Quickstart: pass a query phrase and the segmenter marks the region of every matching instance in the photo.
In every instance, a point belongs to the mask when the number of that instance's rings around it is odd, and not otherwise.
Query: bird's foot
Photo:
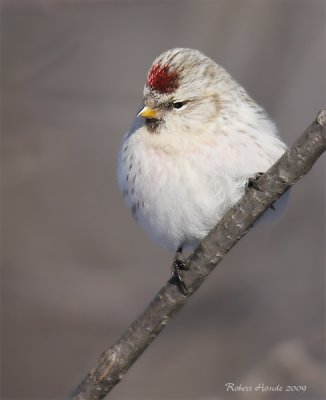
[[[172,266],[172,276],[171,280],[176,283],[176,284],[182,293],[186,295],[188,292],[187,288],[184,281],[181,276],[180,271],[189,269],[185,262],[184,258],[182,254],[182,247],[179,247],[176,252],[174,260]]]
[[[253,188],[259,191],[263,191],[262,190],[258,184],[258,179],[264,174],[261,172],[259,172],[255,174],[255,176],[249,178],[248,181],[247,187],[249,188]]]
[[[258,172],[255,176],[248,179],[248,182],[247,187],[249,188],[253,188],[257,190],[258,191],[262,192],[262,190],[257,181],[263,174],[262,172]],[[274,204],[273,202],[270,206],[270,207],[274,212],[275,210]]]

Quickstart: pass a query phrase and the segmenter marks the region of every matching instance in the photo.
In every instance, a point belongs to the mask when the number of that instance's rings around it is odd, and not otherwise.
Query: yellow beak
[[[158,111],[154,109],[150,108],[146,106],[144,106],[141,111],[136,115],[139,116],[146,118],[154,118],[158,115]]]

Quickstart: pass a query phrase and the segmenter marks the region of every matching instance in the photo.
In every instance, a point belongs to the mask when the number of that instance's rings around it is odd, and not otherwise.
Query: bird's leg
[[[174,280],[179,288],[183,293],[183,294],[187,294],[188,292],[187,288],[180,274],[180,271],[189,269],[186,265],[184,258],[182,254],[182,246],[179,246],[176,251],[174,259],[172,266],[172,280]]]
[[[262,190],[258,184],[257,180],[264,174],[261,172],[259,172],[255,174],[255,176],[249,178],[248,181],[247,187],[249,188],[253,188],[259,191],[263,191]],[[275,211],[274,203],[273,202],[270,206],[271,209]]]
[[[248,181],[248,185],[247,183],[248,188],[253,188],[259,191],[263,191],[262,190],[258,184],[257,181],[263,174],[262,172],[259,172],[254,175],[254,176],[249,178]]]

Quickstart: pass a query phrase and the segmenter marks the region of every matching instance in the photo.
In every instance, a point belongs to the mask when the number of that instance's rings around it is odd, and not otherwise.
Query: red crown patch
[[[152,89],[161,93],[170,93],[179,87],[178,83],[178,73],[170,70],[169,66],[162,66],[158,64],[154,64],[149,73],[147,78],[146,85]]]

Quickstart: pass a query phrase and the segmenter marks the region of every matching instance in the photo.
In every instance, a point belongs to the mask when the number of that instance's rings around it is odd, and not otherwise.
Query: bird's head
[[[202,129],[215,121],[219,113],[221,105],[217,84],[219,80],[220,68],[217,64],[197,50],[180,48],[176,48],[163,53],[154,61],[149,71],[144,89],[144,106],[137,115],[146,119],[147,130],[151,133],[177,133],[188,135],[194,134],[198,135]]]

